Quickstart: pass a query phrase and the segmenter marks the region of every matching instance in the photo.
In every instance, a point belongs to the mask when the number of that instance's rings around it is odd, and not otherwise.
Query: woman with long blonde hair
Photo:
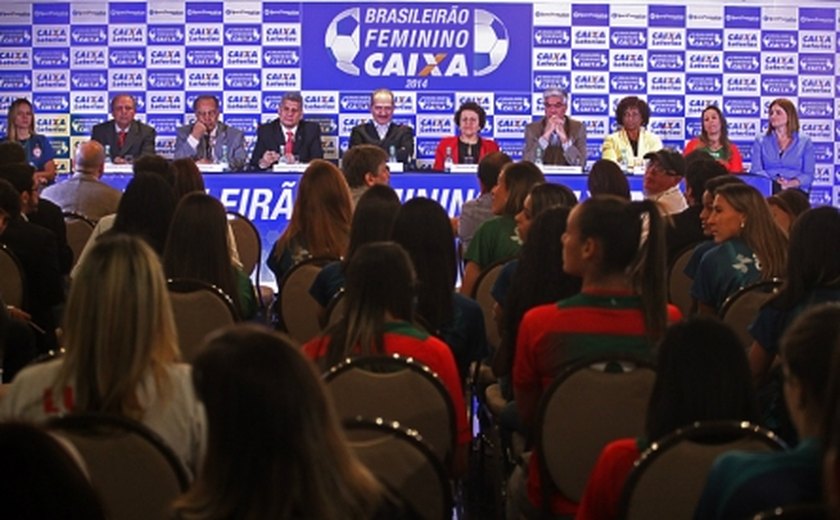
[[[348,246],[352,211],[349,187],[341,171],[335,165],[323,160],[316,160],[311,162],[301,177],[291,219],[280,237],[273,246],[266,265],[274,272],[278,285],[287,271],[297,263],[311,257],[329,256],[340,257],[345,254]]]
[[[692,297],[698,302],[699,313],[716,314],[721,308],[726,298],[742,287],[763,280],[784,276],[787,256],[787,237],[774,220],[764,196],[757,189],[745,184],[729,184],[720,187],[716,190],[711,213],[707,223],[716,246],[704,254],[698,266],[691,290]]]
[[[0,403],[0,418],[13,417],[38,421],[73,412],[94,412],[121,415],[141,422],[160,435],[192,471],[196,468],[203,444],[204,416],[190,384],[190,366],[178,362],[180,356],[174,322],[162,268],[155,252],[140,239],[118,234],[99,238],[74,280],[66,307],[62,340],[67,353],[64,357],[24,369],[14,380],[7,395]]]

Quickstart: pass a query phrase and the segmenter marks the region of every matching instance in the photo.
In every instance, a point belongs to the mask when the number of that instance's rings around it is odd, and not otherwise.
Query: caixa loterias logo
[[[496,15],[484,9],[457,7],[448,8],[392,7],[351,7],[336,15],[327,26],[324,39],[325,48],[338,69],[351,76],[361,76],[362,72],[371,77],[479,77],[489,75],[505,61],[510,45],[510,37],[506,26]]]

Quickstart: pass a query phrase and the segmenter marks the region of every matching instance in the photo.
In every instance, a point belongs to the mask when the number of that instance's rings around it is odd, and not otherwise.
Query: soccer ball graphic
[[[335,62],[338,69],[346,73],[356,76],[360,76],[360,70],[353,62],[360,50],[360,7],[345,9],[334,18],[326,29],[325,38],[325,47]]]
[[[510,41],[506,27],[494,14],[482,9],[475,9],[474,14],[474,76],[483,76],[493,72],[504,60],[507,54]]]

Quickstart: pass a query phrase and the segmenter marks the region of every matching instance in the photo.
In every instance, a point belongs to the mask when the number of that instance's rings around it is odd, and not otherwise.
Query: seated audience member
[[[616,196],[628,201],[631,200],[631,192],[629,184],[625,174],[621,169],[614,161],[603,159],[598,159],[593,165],[588,174],[587,181],[587,188],[590,196],[605,195],[611,195]]]
[[[701,259],[693,280],[691,295],[698,303],[698,311],[707,314],[718,314],[727,298],[741,288],[761,280],[770,280],[783,275],[787,256],[787,238],[774,221],[764,198],[758,190],[746,184],[733,184],[718,187],[714,199],[712,212],[708,220],[709,229],[716,246],[705,253]]]
[[[573,191],[564,185],[552,183],[541,183],[534,186],[524,200],[522,210],[515,217],[517,236],[522,244],[527,243],[531,225],[537,216],[543,212],[555,206],[570,208],[576,205],[578,201]],[[498,308],[496,318],[500,317],[505,303],[513,274],[517,271],[519,262],[518,257],[512,259],[504,265],[491,290],[492,295]],[[557,269],[562,268],[558,264]],[[557,239],[560,235],[552,238]]]
[[[0,293],[0,365],[2,369],[2,383],[8,383],[19,370],[37,356],[37,347],[33,329],[29,326],[31,316],[23,310],[5,303]],[[6,179],[0,179],[0,243],[4,242],[2,236],[11,217],[20,213],[20,197],[17,191]]]
[[[67,274],[70,270],[73,260],[73,253],[68,244],[66,227],[61,208],[53,202],[41,198],[40,194],[43,186],[33,174],[35,168],[30,164],[23,162],[13,162],[3,161],[7,158],[0,158],[0,177],[9,180],[21,194],[21,210],[28,222],[50,231],[55,236],[57,244],[57,256],[59,268],[62,275]],[[17,154],[13,153],[11,158],[16,158]],[[14,143],[14,147],[20,148],[18,144]]]
[[[277,163],[293,164],[298,162],[308,163],[314,160],[323,158],[323,152],[321,140],[321,129],[318,123],[303,120],[303,98],[299,92],[287,92],[283,96],[278,107],[278,118],[263,124],[257,129],[257,140],[249,164],[252,170],[267,170]]]
[[[7,469],[0,473],[0,487],[3,491],[3,511],[11,518],[69,520],[105,520],[106,516],[102,505],[83,468],[78,454],[70,451],[75,449],[67,442],[33,425],[19,422],[1,422],[0,427],[0,467]]]
[[[208,447],[205,459],[193,485],[174,505],[174,519],[242,518],[265,519],[308,518],[326,520],[404,518],[385,486],[362,465],[348,445],[324,385],[307,359],[284,337],[253,325],[241,325],[228,328],[212,336],[194,364],[193,385],[207,412]]]
[[[671,225],[666,226],[666,248],[669,265],[684,248],[702,242],[705,238],[701,215],[704,207],[702,198],[707,182],[711,179],[728,173],[723,165],[707,156],[706,160],[693,161],[688,164],[685,177],[686,181],[685,197],[688,207],[683,211],[671,216]]]
[[[366,243],[386,240],[390,238],[394,220],[401,206],[396,192],[388,186],[380,185],[373,185],[361,196],[354,212],[350,230],[349,242],[347,253],[343,259],[329,263],[322,268],[314,280],[309,293],[325,311],[331,301],[345,284],[345,278],[344,274],[357,249]]]
[[[137,175],[142,172],[147,173],[152,173],[161,176],[166,183],[174,187],[176,174],[174,162],[167,159],[159,155],[145,155],[135,160],[132,166],[133,174]]]
[[[9,105],[6,122],[7,128],[6,140],[20,144],[23,148],[25,153],[25,161],[35,167],[35,180],[39,185],[52,183],[56,180],[57,171],[54,159],[55,152],[49,140],[45,135],[36,133],[34,112],[31,102],[24,98],[18,98]]]
[[[155,155],[155,148],[156,130],[152,127],[135,119],[136,111],[136,99],[130,94],[116,94],[111,100],[110,104],[112,119],[94,126],[92,130],[91,140],[99,142],[109,153],[109,157],[113,163],[118,164],[130,163],[135,159],[143,155]]]
[[[192,158],[199,164],[208,164],[226,162],[230,171],[238,171],[243,169],[247,161],[247,154],[243,131],[218,120],[220,113],[220,106],[218,98],[212,95],[200,95],[193,101],[194,122],[178,128],[175,144],[174,159],[187,157]]]
[[[523,153],[523,160],[534,162],[540,161],[548,165],[569,165],[584,166],[587,158],[586,139],[586,127],[579,121],[566,116],[569,101],[567,92],[557,88],[549,88],[543,92],[543,99],[544,117],[527,125],[525,129],[525,143]]]
[[[620,165],[625,171],[642,164],[644,155],[662,149],[663,145],[659,137],[646,129],[650,116],[650,108],[645,101],[635,96],[627,96],[620,101],[616,108],[616,121],[619,126],[617,131],[607,135],[602,145],[602,159],[612,160]]]
[[[171,162],[173,173],[173,184],[175,199],[179,201],[187,194],[195,192],[206,192],[206,187],[201,173],[194,160],[187,158],[181,158]]]
[[[793,322],[781,339],[781,357],[784,376],[784,398],[800,440],[797,446],[788,452],[765,453],[729,452],[718,457],[709,473],[707,483],[697,507],[695,518],[712,519],[749,518],[755,514],[781,506],[814,503],[821,501],[822,447],[818,439],[826,412],[827,391],[832,360],[840,348],[840,304],[825,304],[807,310]]]
[[[835,355],[831,363],[830,380],[826,393],[825,414],[821,431],[821,438],[824,451],[823,464],[823,494],[828,514],[827,518],[837,518],[840,513],[840,460],[838,456],[840,452],[840,356]]]
[[[702,196],[702,208],[699,215],[704,241],[700,242],[695,248],[684,270],[684,274],[689,278],[693,280],[696,275],[697,268],[703,255],[710,249],[716,246],[711,234],[708,221],[713,211],[713,203],[715,193],[718,187],[728,184],[744,184],[743,180],[736,176],[724,175],[720,175],[707,181]]]
[[[18,374],[0,405],[0,417],[40,421],[74,412],[94,412],[121,415],[142,422],[160,436],[193,472],[198,467],[200,455],[204,452],[204,415],[190,385],[190,366],[178,362],[180,356],[174,322],[163,272],[155,252],[138,238],[117,235],[99,240],[72,284],[63,323],[63,343],[67,351],[63,357],[26,368]]]
[[[71,278],[75,278],[93,247],[100,237],[109,232],[122,233],[142,238],[159,255],[163,255],[165,243],[176,204],[172,188],[159,175],[148,173],[140,173],[134,175],[123,194],[116,214],[104,217],[98,222],[71,273]]]
[[[808,194],[796,188],[791,188],[767,197],[767,201],[775,221],[785,233],[789,232],[796,218],[811,207]]]
[[[445,170],[447,157],[451,158],[453,164],[477,164],[488,154],[499,151],[499,147],[493,140],[481,137],[480,134],[486,123],[486,114],[484,110],[477,102],[467,101],[461,105],[455,114],[454,121],[460,132],[457,136],[445,137],[439,143],[435,153],[434,170],[441,171]]]
[[[833,242],[825,237],[840,236],[840,211],[834,207],[825,206],[806,211],[794,225],[787,246],[787,261],[780,290],[762,307],[755,322],[749,328],[754,341],[749,352],[751,367],[754,377],[760,382],[767,374],[779,351],[779,340],[792,321],[805,309],[816,304],[840,301],[840,251]]]
[[[688,141],[683,152],[687,156],[696,150],[706,153],[715,160],[723,164],[729,173],[743,173],[742,158],[738,147],[728,139],[728,125],[725,117],[719,108],[713,104],[704,109],[701,115],[702,126],[700,135]]]
[[[512,161],[510,157],[503,152],[493,152],[484,157],[478,164],[477,176],[479,183],[479,189],[480,193],[478,198],[467,201],[462,205],[460,215],[457,221],[457,235],[461,242],[462,250],[466,251],[478,227],[484,222],[493,217],[492,207],[493,197],[491,191],[497,184],[499,175],[503,167]]]
[[[767,133],[756,138],[752,148],[750,173],[767,177],[774,181],[774,190],[781,189],[796,188],[809,193],[815,170],[815,153],[813,143],[808,136],[800,132],[799,120],[796,107],[789,99],[779,98],[772,101],[769,107],[769,121]]]
[[[656,202],[663,215],[673,215],[683,212],[688,206],[680,187],[680,183],[685,175],[686,167],[684,158],[678,152],[668,149],[662,149],[656,152],[650,152],[644,155],[644,159],[648,160],[643,179],[643,189],[646,199]]]
[[[460,292],[469,296],[482,270],[495,262],[513,257],[518,253],[521,244],[515,232],[516,223],[514,218],[522,209],[525,198],[533,186],[545,180],[543,174],[533,163],[524,161],[505,165],[499,175],[497,184],[492,191],[492,212],[496,217],[489,219],[479,226],[464,256],[466,264]]]
[[[754,393],[749,381],[748,369],[742,346],[732,329],[716,319],[707,317],[695,317],[670,326],[657,350],[657,377],[648,404],[643,437],[616,439],[604,447],[588,480],[576,517],[580,520],[607,520],[619,518],[619,501],[627,478],[642,452],[654,443],[675,430],[698,421],[729,420],[756,422]]]
[[[346,253],[348,243],[352,213],[350,194],[346,180],[339,169],[327,161],[315,160],[309,164],[301,177],[291,219],[280,237],[273,245],[266,263],[272,271],[279,286],[282,282],[283,276],[296,264],[309,258],[329,256],[340,258]]]
[[[349,142],[350,149],[360,145],[375,145],[385,152],[387,157],[393,154],[394,158],[399,162],[410,164],[414,156],[414,131],[410,126],[393,122],[393,116],[395,107],[394,94],[388,88],[376,89],[371,95],[370,102],[370,109],[372,118],[369,122],[356,125],[351,131]]]
[[[412,324],[414,317],[414,292],[417,285],[415,273],[411,260],[403,248],[391,242],[376,242],[360,246],[346,270],[346,314],[338,323],[326,330],[324,335],[311,341],[303,346],[303,352],[317,363],[322,372],[348,357],[398,354],[404,357],[412,357],[418,362],[427,366],[439,376],[452,402],[456,414],[457,447],[454,459],[456,473],[466,469],[466,457],[471,435],[467,420],[461,383],[456,363],[451,351],[445,343]],[[371,283],[375,279],[379,283]]]
[[[566,232],[567,221],[571,208],[567,205],[556,204],[542,209],[531,221],[525,234],[520,233],[525,239],[520,255],[505,266],[493,289],[492,293],[498,307],[494,313],[501,328],[501,342],[493,358],[493,372],[498,377],[508,377],[511,373],[515,355],[516,339],[521,319],[528,310],[537,306],[559,301],[580,293],[581,283],[580,278],[566,273],[563,269],[563,256],[562,241],[557,239]],[[511,386],[507,384],[502,388],[506,398],[513,399]],[[507,272],[507,288],[502,291],[498,280]]]
[[[382,149],[373,145],[358,145],[345,152],[341,162],[341,169],[349,186],[353,205],[355,207],[363,193],[370,187],[377,184],[390,185],[390,171],[387,163],[388,157]]]
[[[14,163],[0,167],[0,179],[7,180],[17,194],[17,201],[5,200],[1,209],[6,216],[6,224],[0,239],[19,260],[23,271],[25,292],[22,311],[27,314],[35,326],[38,349],[42,353],[57,346],[57,341],[55,333],[57,308],[64,300],[64,291],[61,267],[59,263],[59,247],[54,233],[43,227],[29,222],[25,215],[26,211],[37,203],[37,190],[41,187],[34,178],[34,167],[25,163]],[[7,193],[6,199],[13,198]]]
[[[476,301],[455,292],[457,270],[453,231],[447,214],[437,201],[422,197],[415,197],[404,204],[399,210],[394,221],[391,239],[404,248],[411,258],[417,277],[417,286],[414,291],[416,298],[416,315],[427,329],[445,342],[453,353],[462,381],[466,381],[471,363],[482,360],[488,354],[482,310]]]
[[[42,199],[49,200],[58,205],[63,212],[70,212],[80,214],[92,220],[96,221],[106,215],[116,212],[121,195],[119,190],[110,186],[102,181],[101,177],[104,171],[105,153],[101,144],[96,141],[89,141],[80,144],[77,150],[74,164],[75,172],[72,177],[62,182],[46,187],[41,194]]]
[[[663,218],[652,201],[629,202],[610,196],[589,198],[574,207],[569,215],[566,232],[562,235],[564,272],[582,278],[582,288],[579,294],[553,304],[541,305],[526,312],[519,326],[512,376],[514,395],[524,425],[532,431],[536,417],[537,405],[545,390],[568,362],[609,353],[653,357],[653,346],[663,336],[667,324],[680,318],[678,309],[667,304]],[[527,492],[513,499],[521,511],[539,509],[543,499],[540,479],[539,454],[533,453],[528,466]],[[551,513],[557,515],[574,515],[578,505],[557,493],[551,493]],[[643,221],[648,228],[644,237]]]
[[[17,142],[10,140],[2,140],[0,143],[0,164],[6,164],[22,162],[27,162],[25,148]]]
[[[186,195],[177,205],[170,225],[163,257],[164,270],[167,278],[189,278],[196,279],[215,285],[231,298],[239,316],[245,319],[252,319],[257,311],[257,306],[254,288],[247,274],[233,265],[229,252],[227,231],[228,227],[227,216],[223,205],[216,199],[204,193],[196,192]]]

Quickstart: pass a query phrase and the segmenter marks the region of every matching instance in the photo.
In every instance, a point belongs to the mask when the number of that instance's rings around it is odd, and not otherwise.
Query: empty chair
[[[198,280],[186,279],[171,279],[167,281],[180,349],[184,360],[189,363],[194,360],[205,338],[208,334],[237,321],[237,315],[233,302],[228,295],[215,286]]]
[[[778,290],[782,284],[781,280],[775,279],[755,283],[741,289],[726,299],[721,309],[720,317],[726,323],[731,326],[738,336],[745,349],[752,345],[752,338],[749,333],[748,328],[756,318],[762,305],[770,299]]]
[[[397,423],[392,423],[381,419],[369,420],[359,418],[344,421],[344,426],[349,445],[357,457],[380,481],[384,483],[403,500],[421,520],[451,519],[453,502],[450,485],[443,466],[429,445],[423,441],[422,435]]]
[[[641,456],[629,476],[622,494],[619,517],[628,520],[658,518],[692,518],[706,480],[709,470],[717,457],[723,453],[734,450],[758,452],[784,450],[784,445],[772,432],[745,421],[715,421],[711,422],[699,422],[679,430],[650,446]]]
[[[455,444],[455,411],[446,389],[435,374],[425,366],[412,360],[412,358],[372,356],[349,359],[333,368],[324,376],[338,414],[343,420],[358,417],[380,417],[386,420],[399,422],[402,427],[417,430],[445,466],[449,467]]]
[[[109,519],[116,520],[142,520],[170,518],[170,503],[188,488],[188,477],[178,458],[158,436],[140,423],[123,417],[98,414],[73,414],[50,420],[47,427],[61,437],[67,440],[77,449],[83,460],[93,486],[100,496]]]
[[[75,265],[92,234],[95,226],[95,222],[81,214],[70,212],[63,212],[68,244],[73,253],[73,265]]]
[[[540,406],[536,443],[545,482],[550,482],[562,495],[575,502],[580,501],[590,473],[603,447],[612,440],[623,437],[635,437],[643,434],[646,410],[655,379],[655,371],[650,363],[630,357],[614,356],[577,362],[565,369],[546,391]]]
[[[319,257],[309,259],[297,264],[285,274],[280,286],[280,292],[277,303],[279,307],[278,314],[281,320],[281,329],[285,330],[292,338],[301,343],[308,341],[316,336],[321,330],[318,317],[320,307],[315,299],[310,295],[309,290],[322,267],[328,263],[338,259],[331,257]]]
[[[23,307],[25,291],[25,279],[23,269],[17,256],[4,244],[0,243],[0,295],[6,304],[19,308]]]

